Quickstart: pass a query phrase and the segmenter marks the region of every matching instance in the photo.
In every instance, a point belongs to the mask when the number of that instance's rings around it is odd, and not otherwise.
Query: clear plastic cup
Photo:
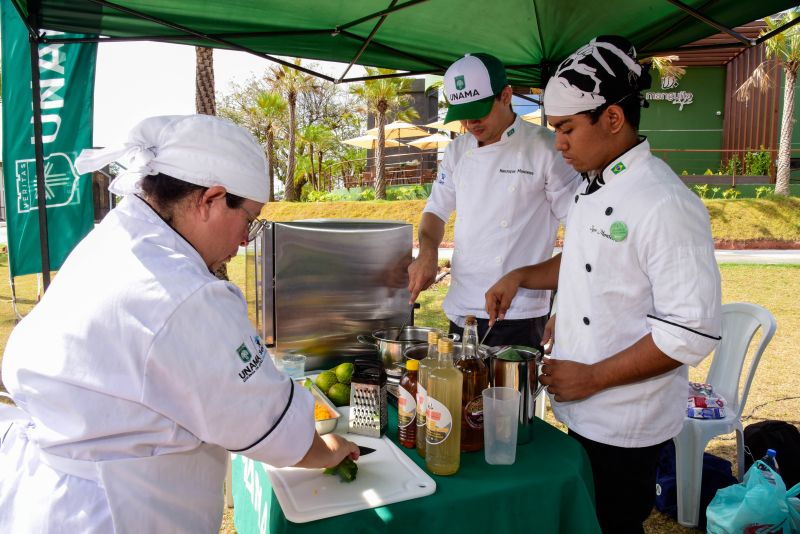
[[[295,353],[285,353],[281,359],[281,367],[283,372],[293,378],[301,378],[305,376],[305,369],[306,355]]]
[[[510,465],[515,462],[520,402],[520,392],[515,389],[506,387],[489,387],[483,391],[484,445],[485,459],[488,464],[499,465]]]

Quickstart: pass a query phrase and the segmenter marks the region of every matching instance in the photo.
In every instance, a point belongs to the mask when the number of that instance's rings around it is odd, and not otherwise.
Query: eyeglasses
[[[240,209],[246,213],[248,217],[248,230],[247,243],[251,242],[257,237],[268,221],[261,219],[259,219],[257,215],[254,215],[242,206],[238,206],[238,209]]]

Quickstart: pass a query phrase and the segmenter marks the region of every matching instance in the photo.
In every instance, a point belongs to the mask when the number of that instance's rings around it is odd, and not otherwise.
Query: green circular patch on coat
[[[627,226],[624,222],[620,221],[616,221],[611,224],[610,231],[611,239],[617,242],[620,242],[625,240],[628,234],[628,230]]]

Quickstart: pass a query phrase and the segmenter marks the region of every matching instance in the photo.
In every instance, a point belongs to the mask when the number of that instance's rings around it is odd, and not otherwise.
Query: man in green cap
[[[640,93],[651,85],[647,68],[637,62],[635,50],[629,41],[612,35],[596,38],[564,60],[545,89],[544,102],[550,124],[556,129],[556,147],[570,165],[583,174],[586,181],[575,195],[567,220],[563,254],[539,264],[517,269],[501,279],[486,294],[486,306],[491,319],[502,318],[511,301],[530,288],[558,288],[552,356],[544,362],[540,382],[546,385],[555,416],[569,427],[569,433],[584,446],[593,469],[598,520],[604,533],[639,533],[654,504],[656,464],[662,445],[681,432],[687,413],[688,365],[697,365],[718,345],[721,327],[720,281],[707,209],[664,162],[651,154],[647,140],[637,135],[641,108],[645,102]]]
[[[438,248],[442,241],[446,220],[456,211],[455,235],[450,288],[442,307],[450,321],[450,331],[461,334],[466,315],[478,317],[478,331],[482,338],[488,327],[488,317],[484,305],[484,293],[493,282],[510,270],[551,258],[558,225],[565,217],[579,181],[579,175],[568,166],[553,147],[554,137],[549,130],[523,121],[513,111],[511,105],[512,94],[503,65],[496,57],[482,53],[468,54],[451,65],[444,76],[445,92],[449,105],[445,122],[460,121],[467,133],[454,140],[447,148],[419,226],[419,255],[409,268],[409,289],[413,300],[434,281],[437,271]],[[503,322],[494,327],[484,342],[488,345],[514,344],[538,347],[549,310],[550,291],[526,290],[512,305]]]

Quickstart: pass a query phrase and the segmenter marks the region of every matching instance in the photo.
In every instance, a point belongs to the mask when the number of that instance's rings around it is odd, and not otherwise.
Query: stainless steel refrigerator
[[[410,314],[407,268],[412,256],[412,225],[394,221],[319,219],[293,222],[270,222],[259,237],[248,246],[246,257],[246,294],[250,316],[266,344],[279,354],[288,351],[297,351],[307,355],[306,370],[325,368],[358,356],[377,356],[375,347],[358,342],[358,336],[382,329],[403,324]]]

